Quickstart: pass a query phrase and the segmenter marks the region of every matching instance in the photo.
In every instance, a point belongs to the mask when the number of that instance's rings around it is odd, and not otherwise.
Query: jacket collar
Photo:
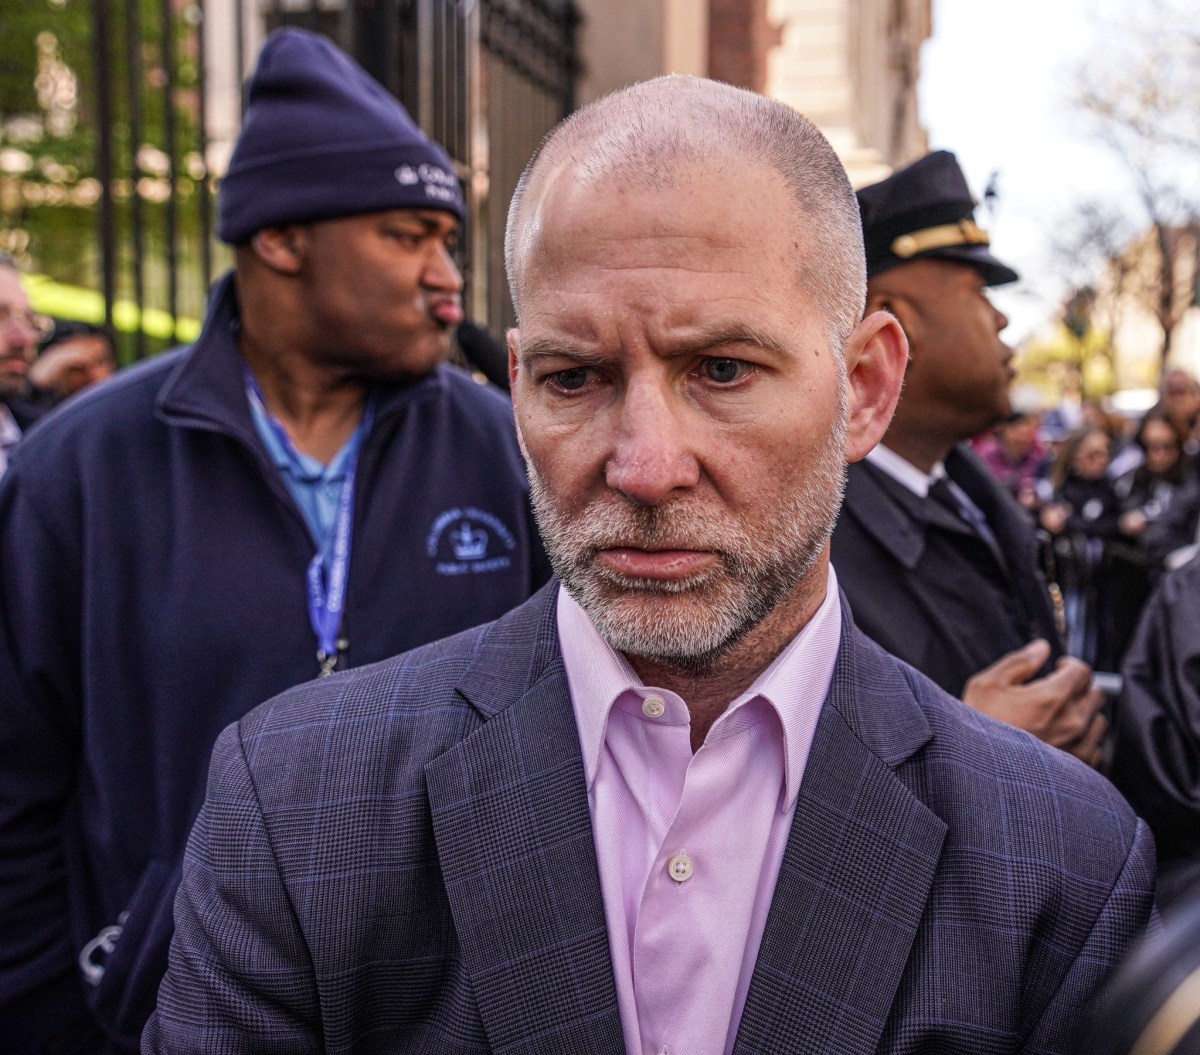
[[[862,529],[910,572],[919,564],[926,547],[925,527],[930,525],[950,533],[974,537],[970,527],[937,502],[919,496],[876,466],[864,462],[849,466],[843,514],[854,518]],[[959,444],[947,457],[944,464],[947,476],[962,489],[983,512],[991,528],[994,521],[994,493],[977,474],[988,471]],[[1010,533],[1002,527],[1006,541]]]
[[[621,1052],[623,1044],[581,753],[557,637],[555,582],[486,630],[458,689],[486,720],[480,728],[425,768],[434,834],[463,958],[492,1047],[499,1050],[537,1033],[544,1052]],[[831,688],[821,714],[734,1051],[799,1050],[874,1051],[908,958],[932,883],[946,829],[895,773],[931,738],[930,728],[902,667],[855,630],[843,597],[843,638]],[[848,910],[857,925],[846,927]]]

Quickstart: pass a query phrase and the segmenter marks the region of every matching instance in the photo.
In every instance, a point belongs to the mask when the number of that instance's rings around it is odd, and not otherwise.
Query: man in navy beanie
[[[461,277],[453,256],[464,207],[451,160],[366,73],[320,36],[285,28],[267,39],[251,84],[245,124],[219,195],[219,236],[236,248],[236,267],[215,287],[200,340],[134,369],[61,410],[16,451],[0,491],[0,996],[0,1048],[7,1052],[133,1051],[165,968],[182,850],[203,793],[209,754],[219,731],[256,704],[299,682],[380,659],[503,614],[549,575],[528,508],[526,480],[506,398],[441,362],[461,316]]]

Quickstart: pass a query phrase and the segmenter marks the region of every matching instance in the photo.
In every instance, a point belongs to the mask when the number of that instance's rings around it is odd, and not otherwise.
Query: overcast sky
[[[1049,238],[1080,197],[1119,197],[1125,178],[1118,163],[1088,139],[1067,100],[1075,69],[1096,50],[1103,17],[1136,0],[1008,0],[1003,4],[980,3],[975,0],[934,0],[934,37],[925,44],[921,59],[920,105],[931,148],[955,151],[976,197],[980,197],[993,172],[998,172],[999,204],[996,215],[983,217],[997,255],[1022,273],[1023,283],[997,291],[997,303],[1011,316],[1007,339],[1022,340],[1053,313],[1063,291],[1048,252]]]

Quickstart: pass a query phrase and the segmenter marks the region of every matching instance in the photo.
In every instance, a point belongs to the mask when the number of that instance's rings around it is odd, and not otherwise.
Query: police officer
[[[883,309],[895,314],[908,336],[911,357],[899,406],[882,443],[861,463],[850,465],[844,509],[833,537],[833,562],[860,626],[883,645],[977,709],[1023,729],[1096,765],[1105,725],[1100,691],[1091,688],[1091,671],[1083,662],[1063,657],[1051,601],[1037,565],[1036,543],[1025,515],[963,442],[1004,419],[1008,413],[1013,351],[999,338],[1008,320],[989,300],[987,288],[1017,280],[1016,273],[990,253],[988,235],[974,222],[972,197],[954,155],[939,150],[859,193],[868,270],[868,312]]]

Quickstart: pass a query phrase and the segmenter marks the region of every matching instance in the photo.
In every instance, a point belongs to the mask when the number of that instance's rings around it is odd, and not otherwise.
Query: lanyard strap
[[[326,546],[319,547],[306,571],[308,613],[317,644],[317,657],[321,676],[332,674],[340,655],[348,646],[348,641],[339,638],[343,618],[352,545],[354,508],[358,455],[364,438],[373,424],[377,400],[373,391],[369,398],[360,424],[350,440],[346,458],[346,468],[330,538]],[[260,386],[247,366],[244,370],[248,398],[256,405],[293,461],[299,461],[299,452],[279,420],[268,410]]]

